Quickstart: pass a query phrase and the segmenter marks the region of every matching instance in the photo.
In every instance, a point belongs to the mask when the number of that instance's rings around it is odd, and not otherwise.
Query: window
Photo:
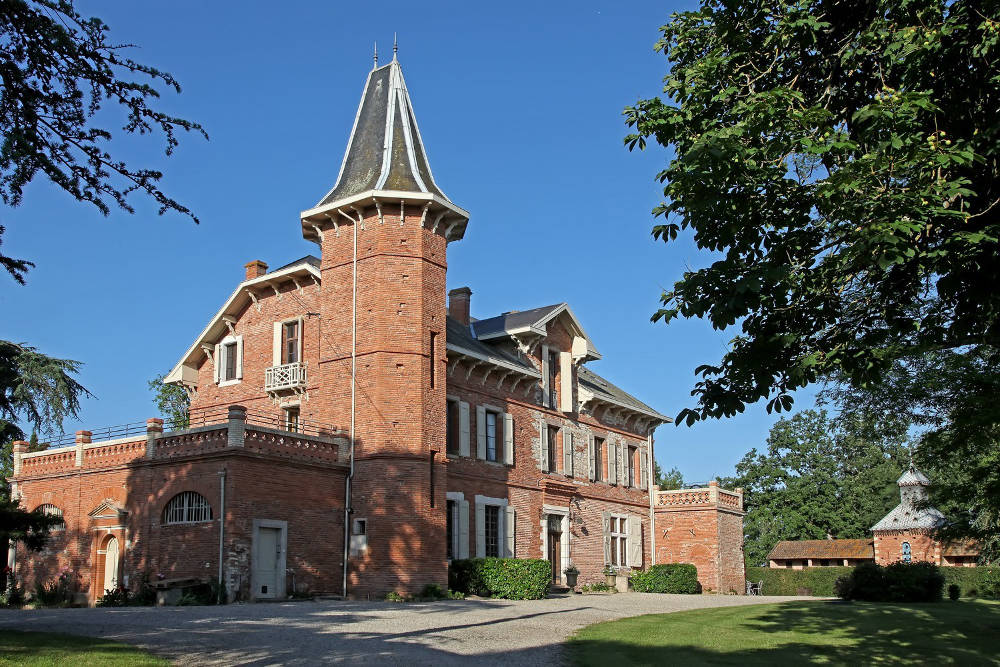
[[[457,558],[457,528],[458,520],[457,516],[458,508],[458,502],[449,499],[446,503],[446,533],[447,545],[446,549],[447,555],[447,559],[450,560]]]
[[[627,466],[627,474],[628,486],[633,488],[637,486],[635,463],[636,453],[637,449],[634,447],[628,447],[628,455],[626,464]]]
[[[556,426],[548,425],[547,428],[548,432],[547,443],[548,450],[549,472],[556,472],[559,466],[558,464],[559,458],[556,444],[560,429]]]
[[[367,520],[363,518],[353,519],[352,526],[352,535],[367,536]]]
[[[903,542],[901,546],[901,551],[902,561],[907,563],[911,562],[912,557],[911,550],[911,546],[909,542]]]
[[[458,401],[449,399],[447,403],[446,442],[446,450],[448,454],[458,455],[460,452],[460,410]]]
[[[601,438],[595,437],[593,442],[594,448],[593,455],[594,465],[595,481],[604,481],[604,476],[603,454],[604,446],[604,440]]]
[[[625,566],[627,563],[627,517],[613,517],[611,519],[611,547],[612,565],[617,566]]]
[[[500,557],[500,552],[499,528],[500,526],[500,506],[496,505],[484,505],[485,529],[485,557]]]
[[[65,524],[63,518],[63,511],[54,505],[46,503],[39,506],[35,511],[41,511],[45,516],[58,518],[58,522],[52,525],[50,529],[53,532],[61,531],[65,529]]]
[[[187,491],[176,495],[166,506],[163,517],[163,523],[168,524],[188,523],[209,521],[213,518],[211,508],[206,498],[197,492]]]
[[[429,336],[429,384],[430,388],[435,388],[436,343],[437,333],[432,331]]]
[[[299,432],[300,428],[300,408],[297,406],[284,409],[284,422],[285,430],[292,432]]]
[[[298,319],[293,321],[285,322],[282,326],[282,356],[281,363],[284,364],[296,363],[300,361],[299,356],[299,341],[300,337],[299,324]]]
[[[491,411],[485,411],[486,456],[486,460],[491,461],[499,461],[497,437],[497,424],[498,414]]]
[[[222,349],[223,357],[223,381],[237,380],[237,342],[232,342],[224,344]]]
[[[554,408],[558,405],[557,398],[557,391],[556,378],[558,366],[558,356],[557,352],[553,350],[548,350],[548,377],[549,399],[549,407]]]

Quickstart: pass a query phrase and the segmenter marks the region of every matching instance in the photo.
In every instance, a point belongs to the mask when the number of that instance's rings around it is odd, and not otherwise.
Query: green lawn
[[[0,666],[15,665],[44,666],[67,665],[106,665],[115,666],[152,665],[161,666],[169,663],[135,647],[107,640],[52,633],[24,632],[2,629],[0,633]]]
[[[576,665],[691,664],[733,665],[816,664],[916,664],[1000,665],[1000,602],[964,601],[904,605],[814,601],[708,609],[668,614],[648,615],[595,624],[579,630],[569,641],[570,658]]]

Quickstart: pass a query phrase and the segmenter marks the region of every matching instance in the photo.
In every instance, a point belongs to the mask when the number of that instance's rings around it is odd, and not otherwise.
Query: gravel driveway
[[[576,629],[595,622],[642,614],[794,600],[790,597],[698,596],[631,593],[611,595],[562,595],[539,601],[466,600],[425,603],[354,602],[331,601],[232,605],[219,607],[113,608],[41,610],[0,610],[0,628],[62,632],[108,638],[136,645],[183,664],[310,664],[335,662],[421,665],[476,664],[548,665],[561,662],[561,642]]]

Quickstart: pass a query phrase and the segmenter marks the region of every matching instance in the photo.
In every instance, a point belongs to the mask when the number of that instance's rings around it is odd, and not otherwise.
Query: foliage
[[[837,579],[835,586],[835,594],[843,599],[876,602],[933,602],[941,600],[946,578],[935,564],[924,562],[895,562],[883,567],[873,562],[867,562],[858,565],[852,572]]]
[[[9,571],[6,572],[7,578],[4,590],[0,597],[0,607],[19,608],[25,603],[25,595],[23,590]]]
[[[519,600],[528,599],[542,599],[547,595],[551,582],[551,562],[538,559],[496,558],[477,558],[451,561],[449,568],[449,588],[467,594]]]
[[[955,601],[959,600],[960,596],[960,587],[956,584],[948,584],[947,590],[948,596],[950,600]]]
[[[647,571],[634,573],[630,578],[633,589],[638,592],[685,594],[696,594],[701,592],[701,586],[697,578],[697,570],[694,564],[673,563],[667,564],[652,565]]]
[[[86,18],[77,13],[71,0],[9,0],[0,4],[0,42],[4,56],[0,97],[0,202],[16,208],[22,201],[25,188],[39,173],[79,201],[91,203],[107,216],[112,203],[129,212],[134,212],[128,196],[139,190],[157,203],[160,214],[172,210],[197,220],[190,210],[165,194],[160,188],[161,171],[129,167],[121,157],[110,154],[107,147],[113,133],[93,121],[109,118],[105,104],[125,115],[124,133],[141,135],[163,133],[168,156],[178,144],[177,130],[197,132],[208,138],[200,125],[155,109],[149,104],[160,97],[156,83],[180,92],[180,84],[169,74],[122,55],[130,45],[108,42],[109,28],[97,17]],[[0,256],[0,263],[21,285],[31,262]]]
[[[742,487],[747,514],[744,521],[746,563],[760,566],[777,542],[783,540],[868,537],[869,528],[899,503],[898,487],[894,483],[907,462],[906,429],[891,419],[867,420],[844,417],[830,419],[825,411],[806,410],[780,420],[772,427],[763,454],[752,448],[737,465],[735,477],[720,480],[726,488]]]
[[[821,400],[837,404],[843,415],[864,419],[878,419],[881,415],[892,414],[914,432],[916,439],[915,462],[932,480],[930,503],[942,511],[950,521],[938,537],[944,541],[970,539],[979,543],[984,561],[1000,559],[1000,406],[995,399],[1000,393],[1000,350],[984,346],[959,351],[939,351],[906,361],[894,363],[882,382],[859,388],[844,382],[832,382],[821,394]]]
[[[47,667],[60,664],[84,667],[114,666],[118,667],[145,666],[161,666],[170,665],[168,661],[132,646],[104,639],[43,632],[24,632],[5,628],[0,635],[0,655],[6,664],[15,664],[21,667]]]
[[[1000,600],[1000,567],[993,567],[991,568],[986,568],[981,577],[980,582],[980,594],[987,599],[996,600]]]
[[[148,381],[148,386],[154,395],[154,403],[159,413],[168,425],[168,430],[188,428],[189,423],[189,410],[190,398],[187,392],[182,386],[164,383],[165,373]]]
[[[129,605],[130,597],[128,589],[120,583],[113,589],[107,589],[96,601],[96,607],[124,607]]]
[[[757,604],[645,615],[594,624],[576,631],[567,644],[569,663],[581,666],[682,664],[687,665],[731,665],[771,667],[775,665],[868,665],[876,662],[897,665],[995,665],[997,656],[997,628],[1000,623],[1000,603],[968,600],[953,604],[905,605],[812,600],[770,604]]]
[[[713,254],[711,265],[687,271],[662,298],[662,307],[652,319],[705,318],[717,329],[741,328],[720,361],[696,368],[695,405],[680,412],[678,423],[741,413],[746,405],[766,398],[768,410],[788,410],[794,391],[838,371],[856,387],[879,379],[894,361],[938,350],[1000,344],[1000,262],[1000,177],[1000,119],[1000,6],[975,0],[874,0],[862,4],[833,0],[702,0],[697,10],[673,14],[655,48],[666,56],[665,98],[644,99],[625,109],[626,123],[636,131],[624,139],[630,150],[655,140],[673,157],[656,178],[664,185],[664,200],[653,213],[664,218],[652,235],[671,243],[686,229],[700,248]]]
[[[385,600],[391,602],[406,602],[409,600],[406,596],[399,593],[395,591],[390,591],[385,595]]]
[[[833,566],[829,567],[810,567],[801,569],[756,567],[746,567],[746,581],[762,582],[762,595],[808,595],[820,597],[830,597],[835,595],[834,584],[837,579],[851,573],[854,567]]]
[[[73,602],[75,584],[72,570],[63,570],[55,580],[48,584],[37,582],[32,602],[43,607],[69,607]]]
[[[98,599],[95,606],[104,607],[152,606],[156,603],[156,591],[150,583],[148,574],[144,574],[137,587],[130,589],[119,583],[114,590],[107,590]],[[200,591],[193,594],[194,599],[200,600],[192,604],[214,604],[210,601],[201,601],[202,597],[211,598],[213,589],[205,584]],[[182,603],[178,601],[178,606]]]
[[[589,584],[585,584],[580,587],[581,592],[586,593],[595,592],[607,592],[618,593],[617,588],[608,584],[604,581],[599,581]]]
[[[684,480],[683,475],[679,469],[674,467],[664,474],[658,463],[654,462],[654,473],[656,486],[661,490],[674,490],[682,488],[684,484]]]
[[[20,506],[19,502],[0,497],[0,543],[10,540],[20,542],[27,550],[38,551],[44,546],[48,538],[50,529],[63,521],[62,517],[47,515],[40,509],[29,511]]]

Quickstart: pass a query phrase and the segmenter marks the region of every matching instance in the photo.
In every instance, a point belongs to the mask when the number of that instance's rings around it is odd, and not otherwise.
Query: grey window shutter
[[[602,515],[603,546],[604,550],[604,562],[606,566],[612,562],[611,545],[611,529],[610,525],[611,517],[610,512],[604,511]]]
[[[469,557],[469,502],[463,499],[458,502],[459,515],[458,526],[459,532],[458,557],[464,559]]]
[[[297,358],[298,362],[301,363],[304,361],[303,356],[304,327],[304,321],[302,317],[298,317],[298,321]]]
[[[513,465],[514,461],[514,437],[513,418],[510,413],[504,413],[504,424],[503,428],[504,434],[504,462],[508,465]]]
[[[631,567],[642,568],[642,527],[640,517],[631,515],[627,519],[627,565]]]
[[[541,362],[542,384],[543,394],[542,401],[542,405],[546,407],[552,407],[549,400],[550,396],[549,377],[549,364],[548,345],[541,345]]]
[[[215,344],[213,363],[214,363],[214,374],[215,382],[217,383],[221,382],[222,376],[222,370],[224,366],[224,363],[222,359],[222,344]]]
[[[272,366],[279,366],[282,362],[282,332],[283,322],[273,322],[273,329],[272,352]]]
[[[243,336],[241,335],[236,336],[236,352],[237,356],[236,363],[236,379],[242,379],[243,375]]]
[[[470,407],[468,403],[464,401],[459,401],[459,408],[460,435],[459,446],[459,454],[466,457],[470,456]]]
[[[609,439],[604,442],[607,444],[608,452],[608,484],[618,484],[618,447]]]
[[[485,558],[485,508],[483,504],[477,502],[475,505],[476,531],[476,558]]]
[[[541,449],[541,468],[543,472],[549,472],[550,468],[548,438],[548,431],[547,424],[543,419],[539,423],[539,438]]]
[[[592,433],[588,433],[587,453],[588,459],[588,479],[593,482],[596,478],[596,466],[600,463],[595,461],[595,439]]]
[[[623,443],[619,442],[617,448],[617,455],[619,459],[618,464],[618,470],[619,482],[621,486],[627,486],[627,466],[629,462],[627,460],[627,449]]]
[[[486,459],[486,425],[485,408],[482,406],[477,406],[477,457],[480,459]]]
[[[510,558],[515,557],[515,509],[508,505],[505,509],[504,532],[505,530],[504,541],[505,547],[504,556]]]
[[[640,449],[638,454],[640,463],[639,470],[639,482],[638,484],[639,488],[645,490],[647,487],[647,482],[648,470],[647,459],[648,449]]]
[[[574,438],[572,433],[567,429],[563,429],[563,473],[569,477],[573,477],[574,442]]]
[[[570,352],[559,352],[560,368],[560,410],[563,412],[573,412],[573,389],[572,357]]]

